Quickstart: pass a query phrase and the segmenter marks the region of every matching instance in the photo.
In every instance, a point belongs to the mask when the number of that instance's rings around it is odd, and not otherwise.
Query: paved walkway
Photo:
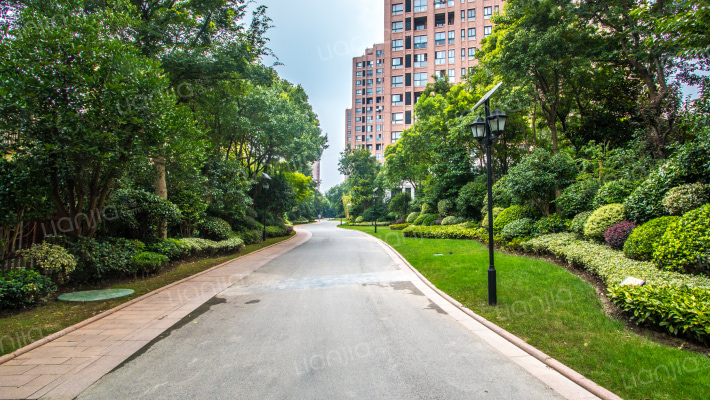
[[[24,353],[0,365],[0,399],[72,399],[158,336],[216,295],[270,261],[309,240],[311,233],[298,229],[298,235],[289,240],[241,257],[182,281],[165,290],[152,292],[133,304],[28,352]]]

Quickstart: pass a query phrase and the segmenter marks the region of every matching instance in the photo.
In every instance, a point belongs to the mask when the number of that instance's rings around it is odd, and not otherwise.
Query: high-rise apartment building
[[[384,0],[385,12],[385,43],[376,45],[366,50],[364,56],[353,58],[352,83],[352,107],[346,110],[346,147],[369,149],[379,162],[384,162],[384,150],[387,145],[396,142],[404,129],[412,124],[413,107],[427,84],[434,81],[433,76],[445,77],[452,83],[460,83],[470,67],[476,64],[475,55],[481,39],[492,32],[491,16],[501,10],[504,0]]]

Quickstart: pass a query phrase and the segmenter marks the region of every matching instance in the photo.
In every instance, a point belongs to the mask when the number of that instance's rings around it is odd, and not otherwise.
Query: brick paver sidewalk
[[[144,296],[134,303],[36,348],[22,354],[0,365],[0,399],[72,399],[158,336],[213,297],[273,259],[304,243],[311,237],[311,233],[297,228],[297,236],[289,240],[241,257],[179,282],[167,288],[157,290]]]

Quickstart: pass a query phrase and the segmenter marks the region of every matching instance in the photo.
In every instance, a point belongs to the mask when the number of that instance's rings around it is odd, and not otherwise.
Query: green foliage
[[[267,238],[273,238],[286,236],[289,234],[287,229],[286,226],[267,226],[266,229],[266,234]]]
[[[530,218],[522,218],[511,222],[504,227],[501,233],[501,237],[506,241],[510,241],[516,238],[522,238],[531,236],[535,229],[535,221]]]
[[[162,254],[146,251],[140,251],[133,256],[130,261],[134,270],[138,273],[147,274],[152,274],[157,272],[169,262],[169,258]]]
[[[259,230],[243,230],[239,232],[238,236],[243,240],[246,245],[260,243],[262,240],[263,232]]]
[[[434,212],[434,207],[427,203],[423,203],[421,206],[421,214],[430,214],[433,210]]]
[[[430,226],[434,225],[435,221],[436,221],[440,218],[438,214],[424,214],[426,215],[423,219],[421,223],[421,225],[426,226]]]
[[[555,201],[558,210],[565,216],[571,217],[583,212],[593,210],[592,203],[600,187],[600,182],[596,179],[586,179],[577,182],[564,189],[559,197]]]
[[[116,214],[103,228],[113,235],[147,241],[156,238],[158,227],[161,223],[173,224],[179,221],[181,217],[180,211],[174,204],[155,195],[142,190],[125,189],[115,192],[111,199],[110,205]]]
[[[660,241],[669,226],[678,221],[680,217],[670,216],[672,217],[662,217],[651,220],[633,230],[623,247],[623,252],[628,258],[640,261],[652,261],[654,250]]]
[[[14,309],[26,307],[38,304],[45,298],[56,291],[56,287],[52,282],[50,278],[42,275],[38,272],[33,270],[12,270],[8,272],[0,274],[0,309]]]
[[[448,216],[442,220],[441,225],[452,225],[457,224],[462,222],[459,222],[459,218],[452,216]]]
[[[482,217],[480,210],[483,206],[485,200],[487,196],[487,192],[486,179],[481,179],[486,177],[482,176],[468,183],[462,187],[456,200],[457,211],[461,215],[468,218],[479,219]]]
[[[177,193],[169,195],[169,201],[176,205],[176,206],[180,211],[181,217],[180,221],[181,229],[181,233],[186,236],[191,236],[199,223],[205,217],[205,213],[209,205],[209,201],[206,200],[202,194],[187,190],[182,190]]]
[[[355,219],[355,223],[361,223],[365,221],[364,217],[363,216],[359,216]]]
[[[244,247],[244,243],[240,238],[234,237],[229,239],[217,242],[206,239],[194,238],[186,238],[179,240],[187,246],[190,252],[191,256],[197,257],[202,256],[211,256],[217,254],[231,254],[239,251]]]
[[[137,251],[137,245],[129,240],[123,239],[99,240],[91,238],[79,238],[76,243],[72,243],[68,249],[77,259],[77,266],[71,277],[74,280],[84,283],[97,283],[105,280],[109,278],[117,278],[135,275],[135,269],[131,266],[130,261]]]
[[[594,198],[592,205],[595,210],[605,205],[617,203],[623,203],[628,196],[632,193],[637,186],[636,182],[625,180],[618,180],[614,181],[608,182],[601,187]]]
[[[529,207],[518,205],[514,205],[507,208],[500,212],[495,218],[493,222],[493,228],[495,233],[500,233],[504,229],[506,225],[516,220],[527,218],[534,219],[536,216],[536,211]],[[494,211],[494,217],[495,215],[495,209]]]
[[[422,225],[426,219],[430,217],[432,214],[421,213],[412,223],[414,225]]]
[[[495,221],[497,218],[505,209],[501,207],[494,207],[493,210],[493,219],[495,225]],[[488,215],[487,212],[484,216],[483,220],[481,221],[480,226],[483,228],[488,229],[489,223],[488,219]],[[495,227],[494,230],[495,232]]]
[[[707,203],[710,203],[710,185],[698,183],[678,186],[668,191],[662,201],[662,205],[666,213],[670,215],[680,216]]]
[[[225,221],[219,218],[207,217],[198,225],[199,233],[199,237],[216,241],[225,240],[229,238],[232,232],[231,226]]]
[[[522,205],[527,204],[537,208],[545,215],[549,215],[550,204],[555,198],[555,190],[562,190],[572,183],[577,170],[573,161],[567,156],[560,154],[554,155],[542,149],[537,149],[510,169],[504,185],[510,192],[514,203]]]
[[[630,219],[638,223],[642,223],[654,218],[662,216],[664,212],[662,201],[667,192],[673,188],[685,183],[710,183],[710,141],[707,134],[703,134],[694,141],[684,145],[670,158],[647,178],[624,202],[627,208],[627,213]]]
[[[584,231],[584,237],[590,240],[601,242],[604,240],[604,232],[610,227],[626,219],[625,208],[623,204],[611,204],[602,207],[596,210],[590,215],[585,224]]]
[[[548,217],[545,217],[535,223],[533,228],[536,235],[545,235],[549,234],[565,232],[569,230],[571,225],[572,221],[568,219],[565,219],[557,214],[553,214]]]
[[[159,240],[149,244],[144,248],[149,252],[161,254],[169,258],[169,260],[173,261],[181,259],[190,254],[189,247],[184,244],[184,243],[177,239],[169,239],[165,240]]]
[[[703,273],[707,274],[710,270],[710,203],[700,208],[691,211],[669,226],[654,250],[654,261],[661,268],[686,272]]]
[[[389,211],[397,214],[398,215],[406,215],[411,201],[411,196],[407,192],[397,194],[393,197],[389,204]]]
[[[58,245],[51,244],[43,242],[38,244],[34,244],[31,248],[21,251],[20,254],[23,258],[34,260],[37,268],[41,270],[43,274],[49,276],[54,282],[63,283],[76,267],[77,263],[75,257],[67,252],[67,250]]]
[[[570,232],[576,233],[580,237],[584,235],[584,228],[589,217],[592,215],[593,211],[589,211],[577,214],[573,219],[570,225]]]
[[[415,220],[419,217],[420,213],[418,212],[412,212],[407,216],[406,221],[408,223],[414,223]]]
[[[452,199],[444,199],[440,200],[437,207],[439,215],[443,217],[451,216],[456,213],[456,202]]]
[[[405,237],[412,237],[436,239],[475,239],[487,235],[483,229],[471,228],[466,227],[464,223],[459,225],[439,226],[410,226],[402,231]]]
[[[389,226],[390,230],[402,230],[412,225],[411,223],[402,223],[400,224],[394,224]]]

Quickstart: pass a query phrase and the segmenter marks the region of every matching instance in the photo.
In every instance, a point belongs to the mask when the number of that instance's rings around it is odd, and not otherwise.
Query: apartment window
[[[356,122],[358,123],[362,121],[362,118],[360,117],[356,117]]]
[[[448,0],[448,6],[450,7],[454,6],[454,2],[455,4],[454,0]]]
[[[356,105],[361,105],[362,103],[362,99],[358,98],[357,100],[356,98]]]
[[[367,79],[367,86],[372,86],[373,84],[373,79]]]
[[[360,142],[361,141],[361,137],[362,136],[358,135],[356,137],[356,142]]]
[[[401,94],[393,94],[392,97],[392,105],[395,106],[399,105],[403,105],[403,95]]]
[[[449,50],[448,51],[448,63],[450,64],[454,64],[455,62],[455,50],[453,49]]]
[[[438,27],[442,27],[446,25],[446,18],[445,14],[441,13],[443,14],[436,14],[435,17],[435,26]]]
[[[484,18],[489,19],[492,14],[492,7],[490,6],[486,6],[488,7],[484,7]]]
[[[466,31],[467,30],[463,29],[461,31],[461,40],[462,42],[466,40]]]
[[[437,76],[437,80],[439,78],[443,78],[447,76],[447,71],[445,70],[439,70],[435,72],[435,75]]]
[[[461,19],[462,21],[466,21],[466,12],[465,10],[461,10]]]
[[[372,70],[368,70],[366,73],[366,76],[371,77],[373,76],[373,72]]]
[[[376,131],[379,132],[383,131],[383,126],[382,124],[378,124],[377,126],[376,124]]]
[[[376,78],[376,84],[379,85],[383,84],[384,82],[384,78]]]
[[[352,121],[349,117],[347,121],[348,123],[352,123],[350,122]]]
[[[399,58],[393,58],[392,61],[392,69],[396,69],[403,68],[403,58],[401,57],[397,57]]]
[[[403,85],[403,76],[393,76],[392,79],[392,87],[402,87]]]
[[[392,124],[402,124],[403,122],[403,113],[392,113]]]
[[[368,115],[369,113],[373,113],[373,107],[367,107],[367,111]]]
[[[356,114],[361,114],[362,112],[360,108],[356,108]]]
[[[384,55],[384,50],[377,50],[376,53],[376,57],[383,57]]]
[[[448,25],[454,25],[455,23],[455,12],[452,11],[448,13]]]
[[[373,132],[373,127],[372,125],[368,125],[366,128],[366,132]]]
[[[400,22],[393,22],[392,25],[392,33],[398,33],[403,32],[404,28],[404,25],[402,21],[398,21]]]
[[[448,44],[455,44],[455,31],[448,31]]]
[[[425,35],[421,36],[415,36],[414,39],[414,49],[419,49],[426,48],[427,46],[427,37],[428,36]]]
[[[404,45],[404,41],[400,39],[401,40],[392,40],[392,51],[396,51],[403,50]]]
[[[427,65],[427,54],[425,53],[423,54],[415,54],[414,57],[414,66],[415,68],[422,67],[426,67]]]
[[[367,116],[366,119],[366,123],[372,123],[373,117],[371,116]]]
[[[448,71],[449,83],[454,83],[455,81],[455,69],[449,69]]]
[[[476,28],[469,28],[468,31],[468,40],[475,40],[476,38]]]
[[[369,142],[373,141],[373,135],[367,135],[367,142]],[[371,130],[368,130],[368,132],[371,132]]]
[[[435,45],[437,46],[446,44],[446,33],[444,32],[438,32],[436,33],[435,34]]]
[[[363,64],[362,62],[358,62],[357,64],[356,62],[356,68],[360,69],[360,67],[361,69]]]
[[[463,48],[461,50],[461,61],[466,60],[466,50],[467,49]]]
[[[366,66],[367,68],[371,68],[373,66],[373,62],[371,61],[367,61]]]
[[[376,94],[383,94],[384,92],[384,88],[382,87],[377,87],[376,90]]]
[[[356,126],[355,131],[359,133],[360,132],[362,132],[362,127],[358,126]]]
[[[357,80],[356,82],[356,86],[362,86],[362,82],[361,80]]]
[[[366,91],[366,95],[372,95],[373,93],[373,89],[371,88],[367,88]]]
[[[414,0],[414,12],[422,12],[427,11],[427,0]]]
[[[492,26],[485,26],[484,29],[484,37],[488,36],[492,34]]]
[[[404,10],[404,4],[400,3],[401,4],[393,4],[392,7],[392,15],[399,15],[403,14]]]
[[[357,90],[356,91],[356,95],[358,96],[362,95],[362,91],[363,90],[359,89]]]
[[[382,153],[376,153],[376,160],[380,161],[381,159],[382,161]]]
[[[499,11],[499,6],[494,6],[494,13],[498,13]]]
[[[384,68],[378,68],[376,72],[378,76],[379,75],[384,75]]]
[[[382,139],[382,134],[376,134],[376,141],[382,141],[383,137]],[[377,146],[381,146],[383,145],[379,145]]]
[[[351,136],[352,132],[353,131],[348,131],[347,134],[349,136]]]
[[[476,10],[474,9],[469,9],[468,12],[468,19],[471,20],[475,20],[476,14]]]
[[[427,73],[415,73],[414,76],[414,86],[426,86],[427,82]]]
[[[436,51],[435,54],[435,64],[437,65],[441,65],[446,63],[446,51]]]
[[[446,0],[434,0],[434,7],[437,8],[442,8],[446,7]]]
[[[356,77],[362,77],[362,73],[361,71],[357,71],[356,73]]]
[[[469,48],[468,51],[468,59],[471,60],[475,59],[476,48]]]
[[[352,127],[353,126],[349,125],[348,124],[347,129],[351,130],[349,129],[352,129]]]
[[[395,131],[391,132],[391,139],[392,143],[394,143],[400,139],[402,132],[400,131]]]
[[[425,30],[426,28],[427,17],[422,17],[420,18],[415,18],[414,23],[414,29],[415,31],[420,30]]]
[[[384,120],[382,115],[376,115],[375,121],[378,122],[382,122]]]

